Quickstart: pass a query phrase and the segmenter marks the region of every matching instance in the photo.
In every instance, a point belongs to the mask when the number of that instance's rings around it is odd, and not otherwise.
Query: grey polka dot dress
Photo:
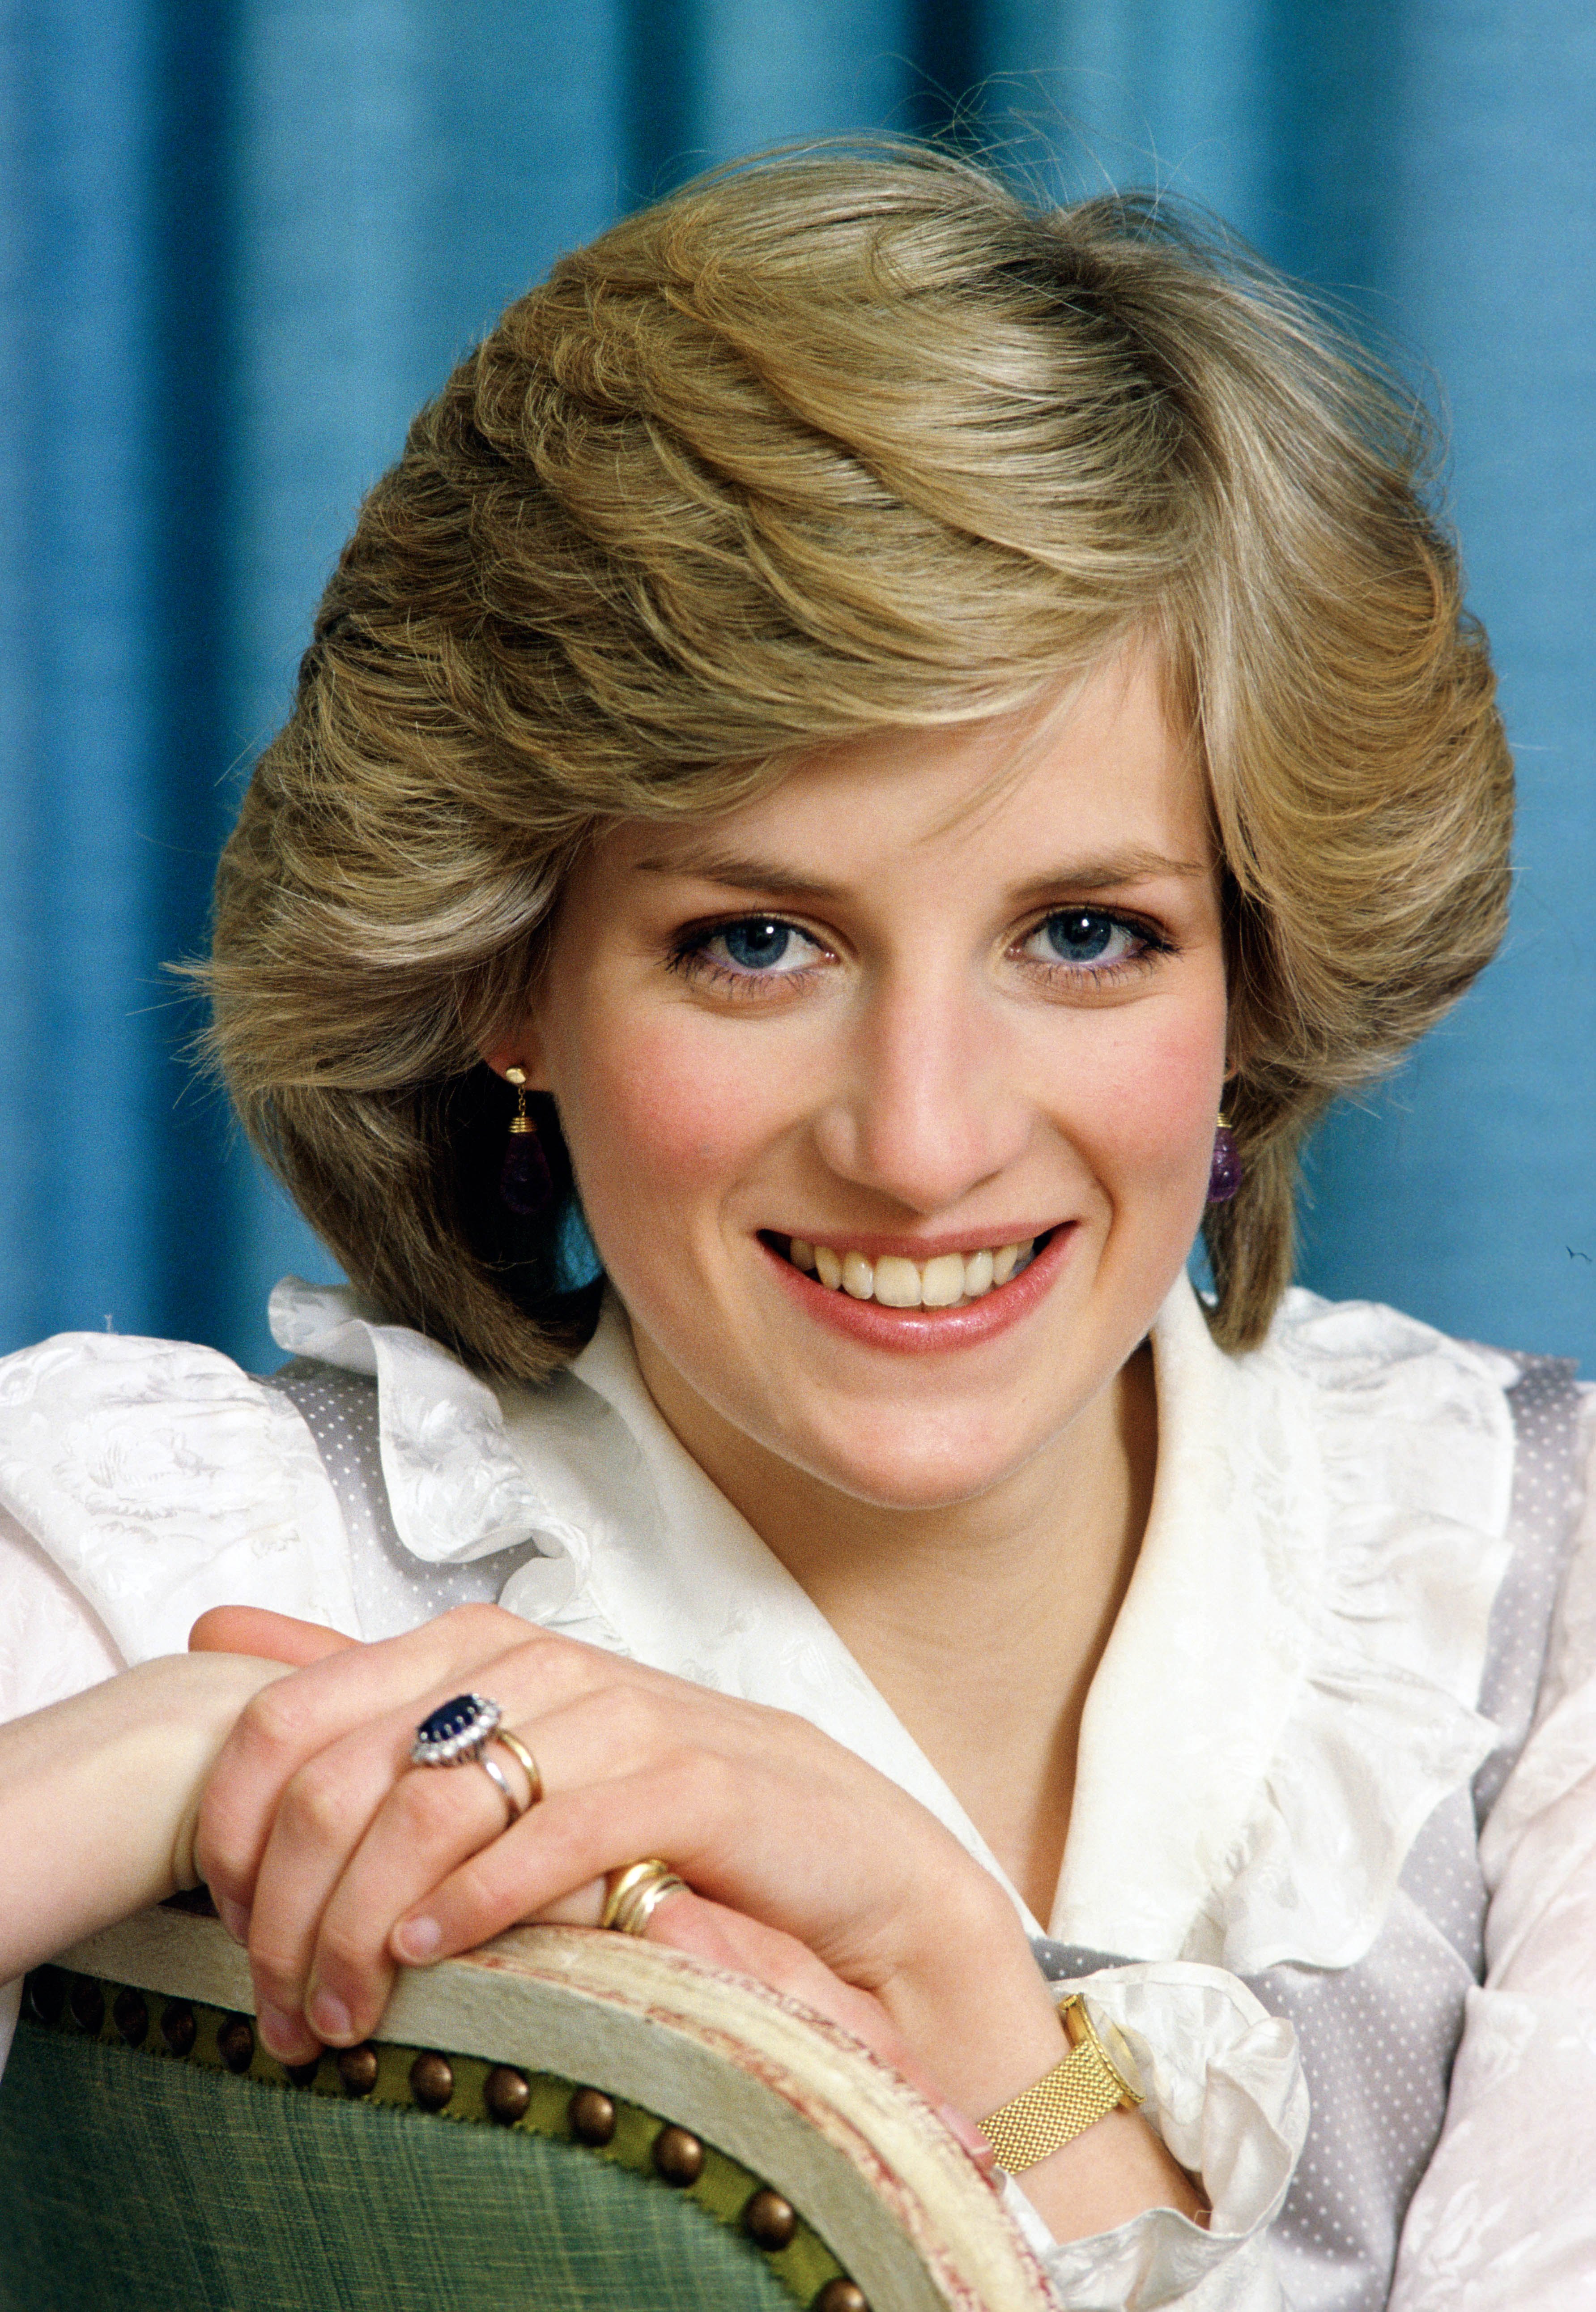
[[[1279,1964],[1247,1980],[1264,2006],[1290,2019],[1297,2032],[1313,2107],[1308,2140],[1270,2243],[1292,2312],[1381,2312],[1390,2295],[1403,2217],[1440,2136],[1468,1991],[1483,1978],[1487,1891],[1478,1860],[1478,1833],[1531,1729],[1555,1607],[1582,1506],[1577,1396],[1571,1365],[1558,1360],[1519,1358],[1520,1378],[1508,1393],[1516,1442],[1509,1566],[1494,1607],[1479,1706],[1502,1729],[1502,1739],[1473,1779],[1436,1808],[1410,1850],[1397,1894],[1375,1944],[1358,1963],[1339,1971]],[[1038,1956],[1051,1979],[1071,1978],[1136,1957],[1042,1942]]]

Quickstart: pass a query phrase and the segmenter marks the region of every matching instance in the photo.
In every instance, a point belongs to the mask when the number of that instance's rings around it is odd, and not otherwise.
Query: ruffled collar
[[[1495,1730],[1476,1711],[1492,1601],[1507,1562],[1513,1433],[1502,1385],[1513,1369],[1385,1309],[1292,1294],[1264,1349],[1236,1360],[1216,1350],[1193,1292],[1182,1278],[1154,1327],[1161,1445],[1153,1510],[1137,1569],[1086,1703],[1071,1826],[1050,1934],[1102,1952],[1211,1961],[1248,1975],[1281,1959],[1339,1967],[1357,1958],[1377,1934],[1409,1846],[1428,1814],[1488,1753]],[[611,1301],[587,1351],[545,1390],[486,1387],[420,1335],[383,1323],[352,1293],[289,1280],[272,1297],[272,1329],[284,1350],[376,1376],[384,1476],[399,1538],[418,1559],[454,1563],[536,1542],[501,1594],[510,1609],[722,1690],[795,1711],[860,1753],[919,1798],[990,1869],[999,1869],[962,1807],[804,1592],[677,1442],[646,1394],[623,1314]]]
[[[1375,1939],[1413,1840],[1439,1800],[1468,1780],[1493,1746],[1496,1730],[1477,1710],[1493,1602],[1507,1564],[1514,1437],[1504,1388],[1515,1369],[1382,1307],[1290,1293],[1263,1349],[1234,1360],[1216,1349],[1194,1295],[1182,1279],[1154,1327],[1161,1442],[1155,1499],[1135,1575],[1087,1698],[1071,1826],[1051,1931],[1059,1940],[1140,1956],[1210,1960],[1247,1975],[1284,1959],[1334,1968],[1353,1963]]]

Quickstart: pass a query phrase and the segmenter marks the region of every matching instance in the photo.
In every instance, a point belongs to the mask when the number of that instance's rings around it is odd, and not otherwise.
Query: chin
[[[916,1423],[916,1433],[862,1441],[856,1433],[844,1441],[786,1440],[779,1450],[827,1484],[852,1498],[886,1511],[925,1511],[954,1507],[978,1498],[1009,1477],[1038,1449],[1039,1441],[1016,1441],[1007,1452],[995,1446],[990,1428],[969,1440],[950,1439],[944,1427],[930,1438]]]

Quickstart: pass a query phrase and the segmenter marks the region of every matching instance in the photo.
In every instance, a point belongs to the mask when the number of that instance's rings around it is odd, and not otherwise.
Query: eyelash
[[[746,924],[767,924],[789,930],[817,947],[823,944],[788,919],[773,915],[745,915],[728,918],[683,933],[672,947],[667,967],[689,979],[738,996],[760,1000],[767,989],[778,985],[785,990],[807,983],[818,967],[812,965],[775,974],[733,969],[707,953],[711,942]]]
[[[1175,942],[1144,919],[1114,909],[1067,906],[1050,909],[1020,935],[1014,945],[1021,950],[1051,922],[1071,915],[1086,915],[1129,934],[1135,944],[1134,952],[1106,965],[1050,963],[1033,958],[1023,958],[1027,967],[1053,985],[1096,990],[1118,986],[1145,973],[1157,959],[1175,953]]]
[[[746,999],[761,1000],[776,985],[787,991],[807,984],[820,965],[803,966],[782,972],[763,973],[729,968],[706,951],[715,940],[746,924],[767,924],[786,929],[819,948],[822,943],[790,920],[773,915],[747,915],[727,918],[682,933],[671,949],[667,968],[688,979]],[[1024,948],[1051,921],[1070,913],[1086,914],[1132,935],[1137,951],[1105,966],[1045,962],[1036,958],[1019,958],[1029,970],[1054,985],[1096,989],[1120,985],[1146,971],[1156,959],[1175,952],[1174,942],[1143,919],[1112,909],[1055,907],[1047,911],[1017,937],[1009,952]]]

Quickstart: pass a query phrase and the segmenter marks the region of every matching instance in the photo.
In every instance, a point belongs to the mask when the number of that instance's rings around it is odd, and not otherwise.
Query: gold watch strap
[[[1070,2053],[1044,2077],[979,2123],[1001,2168],[1010,2175],[1019,2175],[1040,2162],[1118,2107],[1133,2108],[1143,2100],[1141,2093],[1121,2074],[1093,2028],[1079,1993],[1066,2001],[1060,2016],[1071,2043]]]

